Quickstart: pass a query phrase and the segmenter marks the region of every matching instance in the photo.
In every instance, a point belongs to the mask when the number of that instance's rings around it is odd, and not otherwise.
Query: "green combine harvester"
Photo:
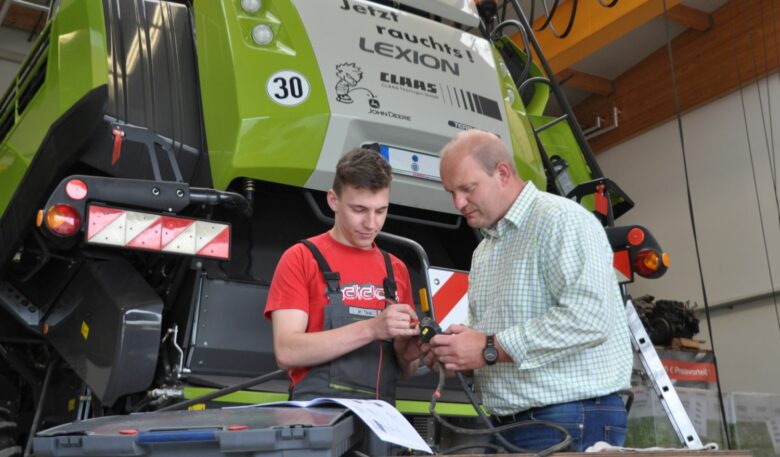
[[[616,251],[616,268],[630,281],[638,264],[644,276],[661,276],[667,267],[649,231],[641,244],[629,243],[630,227],[614,228],[614,220],[634,205],[618,186],[603,176],[558,85],[550,73],[517,3],[521,20],[497,23],[494,3],[465,0],[403,0],[396,2],[353,0],[64,0],[56,2],[50,19],[0,101],[0,457],[20,456],[33,434],[48,427],[94,417],[152,411],[275,371],[270,324],[261,316],[270,281],[280,255],[296,241],[324,231],[332,222],[325,200],[339,156],[355,146],[372,147],[384,155],[394,170],[390,215],[378,244],[408,262],[414,288],[431,292],[431,271],[467,271],[480,235],[466,225],[440,184],[438,151],[457,131],[476,128],[496,133],[513,152],[520,175],[540,188],[578,200],[602,220]],[[402,384],[397,406],[431,442],[443,446],[461,439],[439,433],[426,408],[436,380],[429,373]],[[204,407],[287,399],[287,380],[277,378],[200,405]],[[476,414],[456,385],[439,401],[439,411],[467,423]],[[556,97],[564,112],[551,116],[545,112],[550,97]]]

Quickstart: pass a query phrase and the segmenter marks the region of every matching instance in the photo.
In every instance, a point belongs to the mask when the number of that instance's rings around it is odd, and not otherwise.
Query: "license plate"
[[[423,179],[440,182],[441,180],[439,173],[439,157],[433,155],[410,151],[388,146],[380,145],[380,154],[388,161],[394,173],[404,175],[411,176]]]

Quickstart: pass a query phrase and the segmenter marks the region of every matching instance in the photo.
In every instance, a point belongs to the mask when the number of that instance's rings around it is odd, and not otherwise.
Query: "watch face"
[[[498,352],[496,348],[494,347],[486,347],[483,351],[483,357],[488,364],[492,364],[495,363],[498,357]]]

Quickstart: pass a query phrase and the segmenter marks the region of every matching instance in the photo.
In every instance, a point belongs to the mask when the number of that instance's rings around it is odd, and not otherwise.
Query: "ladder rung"
[[[539,133],[546,129],[551,127],[567,119],[569,114],[565,114],[543,125],[537,129],[534,129],[535,133]]]
[[[666,371],[631,301],[629,299],[626,304],[626,310],[632,341],[646,374],[650,380],[658,398],[682,444],[690,449],[699,449],[703,448],[701,441]]]

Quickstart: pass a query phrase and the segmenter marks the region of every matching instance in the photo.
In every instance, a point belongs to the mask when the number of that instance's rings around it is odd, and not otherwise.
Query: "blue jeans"
[[[622,400],[616,393],[596,398],[535,408],[512,415],[493,418],[496,425],[504,425],[517,422],[540,420],[552,422],[564,427],[572,437],[571,451],[582,452],[599,440],[615,446],[623,446],[627,431],[627,413]],[[542,425],[535,425],[506,431],[501,434],[511,443],[526,450],[540,451],[559,443],[565,438],[559,430]]]

